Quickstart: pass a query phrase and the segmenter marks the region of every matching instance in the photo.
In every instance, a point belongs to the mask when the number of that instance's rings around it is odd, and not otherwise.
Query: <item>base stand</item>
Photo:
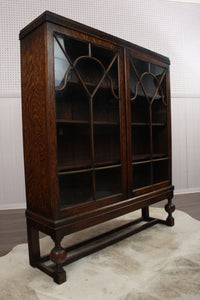
[[[165,210],[167,211],[168,215],[167,219],[163,220],[155,218],[151,218],[149,215],[149,206],[142,208],[142,216],[135,220],[118,227],[100,235],[74,245],[65,249],[61,247],[61,242],[62,238],[54,240],[55,246],[49,255],[42,257],[40,256],[39,239],[38,229],[35,228],[32,223],[29,219],[27,219],[28,233],[29,253],[30,263],[33,267],[37,267],[44,272],[53,278],[56,283],[60,284],[66,281],[66,273],[63,266],[71,263],[83,257],[93,253],[113,244],[121,240],[131,236],[143,230],[156,224],[164,224],[168,226],[174,226],[174,218],[171,216],[175,209],[175,206],[172,202],[172,198],[168,198],[168,202],[165,206]],[[50,265],[44,263],[51,260],[54,263]],[[143,224],[139,226],[138,225],[141,221]]]

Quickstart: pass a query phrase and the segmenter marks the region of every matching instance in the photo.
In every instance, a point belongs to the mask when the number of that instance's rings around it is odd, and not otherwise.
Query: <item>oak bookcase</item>
[[[52,276],[55,282],[62,283],[67,279],[63,266],[81,257],[89,254],[128,236],[157,223],[173,226],[174,222],[172,214],[176,207],[172,204],[173,190],[171,179],[171,137],[169,59],[156,53],[57,15],[47,11],[20,31],[21,54],[23,131],[27,206],[26,211],[30,264]],[[141,208],[141,218],[111,231],[66,249],[62,248],[61,243],[64,236],[107,221]],[[149,205],[165,199],[169,200],[165,207],[168,214],[167,221],[149,217]],[[51,236],[55,244],[49,255],[40,257],[39,231]],[[145,221],[137,230],[131,225]],[[48,260],[53,261],[50,266]]]

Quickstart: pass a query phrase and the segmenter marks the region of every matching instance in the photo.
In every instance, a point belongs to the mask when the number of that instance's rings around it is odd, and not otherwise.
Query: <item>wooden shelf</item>
[[[67,124],[75,124],[79,125],[80,123],[80,125],[84,124],[89,125],[89,121],[85,120],[74,120],[60,119],[56,119],[56,123]]]
[[[168,158],[166,153],[156,153],[158,154],[153,154],[152,157],[154,159],[159,159],[163,158],[164,159]]]
[[[58,165],[58,172],[66,170],[79,169],[83,169],[92,167],[91,166],[91,161],[82,161],[77,162],[71,162],[64,164],[65,163]]]
[[[158,161],[162,161],[167,160],[170,158],[167,156],[163,157],[158,158],[160,157],[152,159],[152,161],[157,162]]]
[[[119,122],[115,121],[94,121],[94,125],[97,125],[108,126],[106,125],[111,126],[116,126],[120,125]]]
[[[134,126],[150,126],[150,123],[146,122],[132,122],[131,125]]]
[[[162,127],[168,125],[164,122],[154,122],[153,121],[152,126],[161,126]]]
[[[154,158],[146,160],[139,161],[133,162],[132,161],[132,165],[137,165],[144,164],[152,162],[156,162],[168,160],[169,159],[168,156],[164,156],[166,157],[158,158]]]
[[[96,168],[106,166],[117,166],[119,165],[120,167],[120,158],[115,158],[117,159],[113,159],[104,161],[95,161],[94,165]]]
[[[67,82],[66,87],[68,84],[77,85],[82,85],[81,81],[79,80],[75,81],[77,80],[67,80]],[[89,87],[93,87],[96,88],[96,87],[98,84],[99,83],[85,82],[83,81],[85,85]],[[101,84],[100,87],[100,89],[111,89],[111,85],[107,85],[107,86]],[[114,87],[114,90],[117,90],[118,88],[119,87]],[[59,92],[60,90],[61,89],[56,89],[56,92]]]
[[[145,160],[150,159],[151,156],[150,153],[148,154],[138,154],[133,156],[133,160],[134,162],[138,161],[142,161]]]
[[[118,158],[110,160],[98,161],[94,162],[94,168],[92,168],[92,163],[91,161],[75,162],[74,162],[63,164],[58,165],[58,171],[59,175],[61,175],[65,173],[65,170],[67,173],[71,172],[75,172],[88,171],[94,169],[98,169],[119,167],[121,166],[120,159]]]
[[[102,170],[106,170],[120,167],[123,165],[119,164],[113,164],[115,165],[110,164],[108,165],[104,165],[92,168],[81,169],[71,170],[66,170],[66,167],[64,170],[60,170],[58,173],[59,176],[74,174],[78,174],[83,173],[91,172],[95,170],[96,171]]]
[[[150,123],[146,122],[132,122],[131,125],[134,126],[150,126]],[[161,126],[162,127],[168,125],[166,123],[162,122],[156,122],[152,123],[152,126]]]
[[[150,160],[146,160],[133,162],[132,163],[133,167],[135,165],[139,165],[149,163],[153,160],[148,159]]]
[[[75,124],[80,125],[89,125],[90,123],[89,121],[85,120],[72,120],[62,119],[58,119],[57,118],[56,123],[62,124],[66,124],[73,125],[71,124],[77,125]],[[116,126],[120,125],[119,122],[113,121],[94,121],[93,124],[99,126],[97,125],[106,126]]]

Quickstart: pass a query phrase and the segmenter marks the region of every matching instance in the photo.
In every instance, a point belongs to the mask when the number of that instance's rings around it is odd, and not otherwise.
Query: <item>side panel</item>
[[[23,125],[24,151],[26,188],[27,208],[30,210],[46,216],[50,216],[51,212],[49,189],[48,155],[46,120],[46,109],[45,64],[45,33],[44,29],[45,25],[42,25],[21,40],[21,69],[22,91],[22,103]]]

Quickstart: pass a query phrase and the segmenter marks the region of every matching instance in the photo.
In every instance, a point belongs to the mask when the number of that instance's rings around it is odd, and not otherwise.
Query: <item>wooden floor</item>
[[[27,242],[26,232],[25,211],[22,209],[18,209],[16,210],[1,210],[0,213],[0,256],[2,256],[9,252],[15,245]],[[200,220],[200,193],[194,193],[196,194],[191,194],[179,195],[175,196],[173,201],[176,206],[176,209],[184,211],[191,215],[194,219]],[[163,201],[153,206],[164,207],[166,201]]]

